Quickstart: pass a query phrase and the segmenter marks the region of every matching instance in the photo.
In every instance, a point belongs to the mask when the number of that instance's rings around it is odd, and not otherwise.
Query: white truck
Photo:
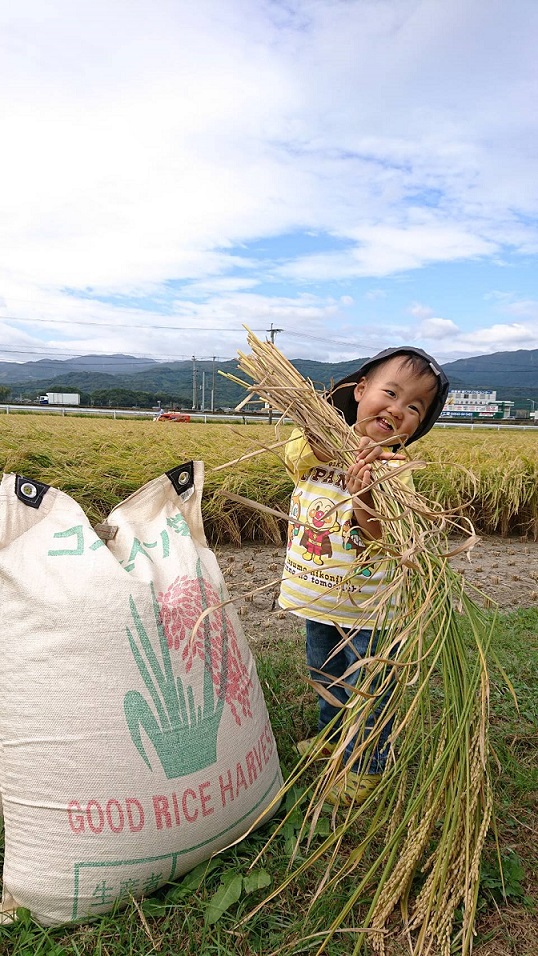
[[[39,396],[39,404],[44,405],[80,405],[80,394],[76,393],[63,393],[50,392]]]

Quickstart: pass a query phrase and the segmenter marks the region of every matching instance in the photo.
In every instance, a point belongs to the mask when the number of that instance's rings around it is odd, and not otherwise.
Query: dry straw
[[[342,931],[359,907],[365,933],[357,933],[356,954],[368,939],[376,954],[390,953],[392,936],[404,933],[413,956],[471,952],[479,882],[480,856],[491,818],[492,794],[488,765],[488,676],[486,660],[495,619],[479,609],[464,591],[462,580],[447,561],[452,552],[472,547],[476,540],[471,523],[456,512],[447,512],[400,481],[398,475],[421,464],[407,461],[397,467],[374,462],[371,492],[374,505],[372,516],[382,524],[382,537],[368,546],[348,575],[366,563],[382,562],[387,572],[387,586],[369,600],[381,633],[376,654],[365,661],[338,732],[325,731],[335,746],[331,758],[315,762],[315,754],[301,760],[285,785],[288,791],[300,783],[298,804],[305,816],[288,877],[273,895],[322,860],[325,874],[313,893],[312,904],[339,885],[339,893],[348,894],[338,915],[325,932],[318,953],[325,952],[331,938]],[[306,381],[271,342],[262,342],[249,332],[250,355],[239,354],[239,367],[251,381],[233,378],[248,390],[246,402],[257,396],[303,429],[327,453],[333,466],[345,469],[355,458],[359,438],[311,381]],[[393,718],[389,763],[380,784],[361,806],[340,807],[333,812],[331,834],[321,842],[313,835],[328,791],[344,784],[343,754],[347,743],[355,739],[354,759],[366,766],[383,728]],[[390,699],[372,732],[365,730],[377,700],[371,686],[379,696],[391,688]],[[330,691],[316,684],[316,689],[330,699]],[[454,547],[453,535],[460,535],[460,544]],[[456,912],[463,914],[455,929]],[[399,906],[402,920],[394,919]]]

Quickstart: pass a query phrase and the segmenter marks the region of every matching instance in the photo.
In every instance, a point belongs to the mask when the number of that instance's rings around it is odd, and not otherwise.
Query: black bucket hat
[[[371,358],[367,359],[355,372],[338,382],[327,396],[332,405],[342,412],[348,425],[355,425],[357,418],[357,402],[354,397],[354,391],[356,383],[377,365],[396,355],[416,355],[425,360],[430,366],[437,380],[437,391],[422,422],[417,430],[404,444],[407,445],[425,435],[432,427],[438,419],[446,401],[449,387],[448,379],[442,369],[433,357],[419,348],[403,346],[381,351]]]

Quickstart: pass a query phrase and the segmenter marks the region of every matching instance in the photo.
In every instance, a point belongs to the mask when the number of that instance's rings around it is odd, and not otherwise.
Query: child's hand
[[[363,491],[370,486],[372,480],[370,463],[366,463],[364,460],[358,459],[354,464],[349,466],[346,472],[345,477],[346,488],[351,495],[356,495]]]
[[[373,444],[367,436],[363,436],[360,441],[355,461],[347,470],[345,476],[346,487],[353,499],[354,514],[358,525],[364,535],[371,539],[379,539],[382,533],[381,524],[364,508],[373,509],[374,505],[371,493],[369,489],[372,482],[371,466],[373,461],[405,460],[405,455],[386,451],[383,447],[377,444]]]
[[[393,460],[405,460],[405,455],[386,451],[380,444],[373,444],[367,436],[362,436],[354,464],[350,465],[346,472],[346,487],[351,495],[358,494],[369,486],[372,482],[371,463],[376,460],[386,461]]]

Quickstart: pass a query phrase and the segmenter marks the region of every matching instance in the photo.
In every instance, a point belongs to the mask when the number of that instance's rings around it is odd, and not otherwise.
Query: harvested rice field
[[[0,433],[0,463],[5,472],[15,472],[59,487],[80,503],[92,523],[102,520],[111,508],[146,482],[183,461],[195,458],[205,462],[206,475],[203,508],[206,534],[211,543],[243,544],[249,541],[278,544],[284,541],[286,522],[228,500],[219,493],[227,490],[286,513],[292,484],[281,461],[281,444],[289,433],[289,428],[264,425],[187,424],[22,415],[3,417]],[[538,538],[538,430],[470,431],[462,429],[436,429],[412,448],[414,459],[422,458],[428,466],[414,475],[418,491],[452,509],[464,505],[480,534]]]
[[[0,462],[5,472],[13,472],[57,486],[79,502],[92,522],[102,521],[114,506],[152,478],[190,458],[204,460],[206,473],[203,504],[204,526],[209,542],[214,546],[249,639],[259,641],[268,631],[283,636],[296,629],[296,619],[278,610],[276,603],[285,552],[286,522],[225,498],[220,491],[230,491],[286,514],[292,485],[281,460],[281,444],[291,428],[262,425],[188,424],[20,415],[3,419],[0,434]],[[463,574],[470,589],[479,588],[484,596],[478,600],[508,610],[535,606],[538,600],[538,431],[476,431],[436,429],[413,447],[414,457],[424,459],[426,468],[414,474],[420,491],[453,509],[464,501],[481,539],[472,551],[453,558],[453,566]]]

